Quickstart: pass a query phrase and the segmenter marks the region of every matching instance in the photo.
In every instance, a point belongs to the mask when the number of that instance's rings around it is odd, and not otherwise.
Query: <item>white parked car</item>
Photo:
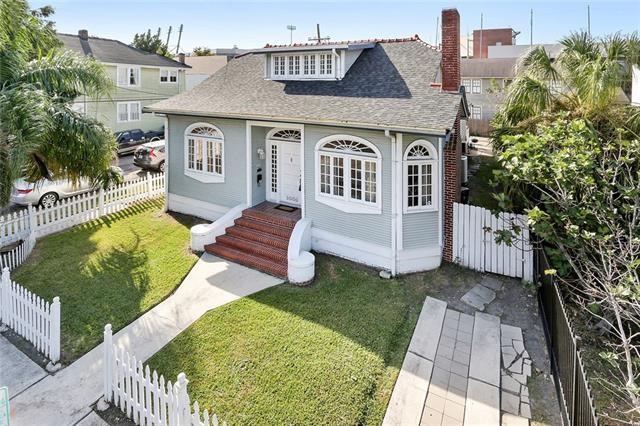
[[[28,182],[23,179],[19,179],[14,182],[10,201],[16,204],[25,206],[31,204],[35,206],[40,205],[44,207],[52,207],[58,200],[94,190],[97,189],[91,185],[89,180],[85,178],[81,178],[79,183],[74,184],[69,180],[53,180],[43,179],[34,183]],[[118,173],[122,174],[121,169],[115,168]]]

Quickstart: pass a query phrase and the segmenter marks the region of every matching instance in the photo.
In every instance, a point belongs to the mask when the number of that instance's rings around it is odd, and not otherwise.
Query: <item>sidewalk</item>
[[[280,283],[283,281],[270,276],[224,260],[208,254],[204,254],[173,295],[113,336],[114,343],[123,347],[142,361],[149,358],[205,313],[210,310]],[[56,375],[47,377],[21,394],[11,401],[12,416],[11,425],[73,425],[91,413],[90,406],[101,397],[103,384],[102,366],[103,348],[101,344]]]

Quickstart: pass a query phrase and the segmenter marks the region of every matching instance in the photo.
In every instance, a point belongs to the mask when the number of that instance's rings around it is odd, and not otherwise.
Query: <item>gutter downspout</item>
[[[389,138],[391,143],[391,162],[392,168],[391,179],[392,191],[391,189],[392,198],[391,240],[391,275],[396,277],[397,269],[397,210],[396,193],[397,189],[396,174],[397,161],[396,154],[396,142],[397,144],[396,136],[391,134],[390,130],[385,130],[385,136]]]

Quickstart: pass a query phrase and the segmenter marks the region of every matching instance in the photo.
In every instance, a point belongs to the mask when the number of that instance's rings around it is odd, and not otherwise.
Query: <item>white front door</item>
[[[275,141],[270,141],[270,147],[269,151],[270,155],[269,168],[268,197],[269,201],[277,202],[294,206],[300,206],[301,202],[301,174],[300,143],[295,142]]]

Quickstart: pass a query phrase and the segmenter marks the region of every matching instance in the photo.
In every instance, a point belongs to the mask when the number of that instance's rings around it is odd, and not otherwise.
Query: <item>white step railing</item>
[[[111,325],[107,324],[104,330],[104,392],[103,401],[112,404],[117,407],[130,419],[138,425],[201,426],[218,426],[218,420],[216,415],[210,416],[207,409],[201,413],[197,402],[191,405],[187,389],[188,381],[184,373],[180,373],[177,380],[173,385],[171,381],[166,383],[162,375],[158,376],[157,371],[150,372],[149,365],[145,366],[121,347],[114,346]]]
[[[60,300],[55,296],[51,304],[11,280],[9,269],[4,267],[0,281],[0,322],[7,326],[19,335],[34,345],[36,349],[47,357],[55,364],[60,358]]]

